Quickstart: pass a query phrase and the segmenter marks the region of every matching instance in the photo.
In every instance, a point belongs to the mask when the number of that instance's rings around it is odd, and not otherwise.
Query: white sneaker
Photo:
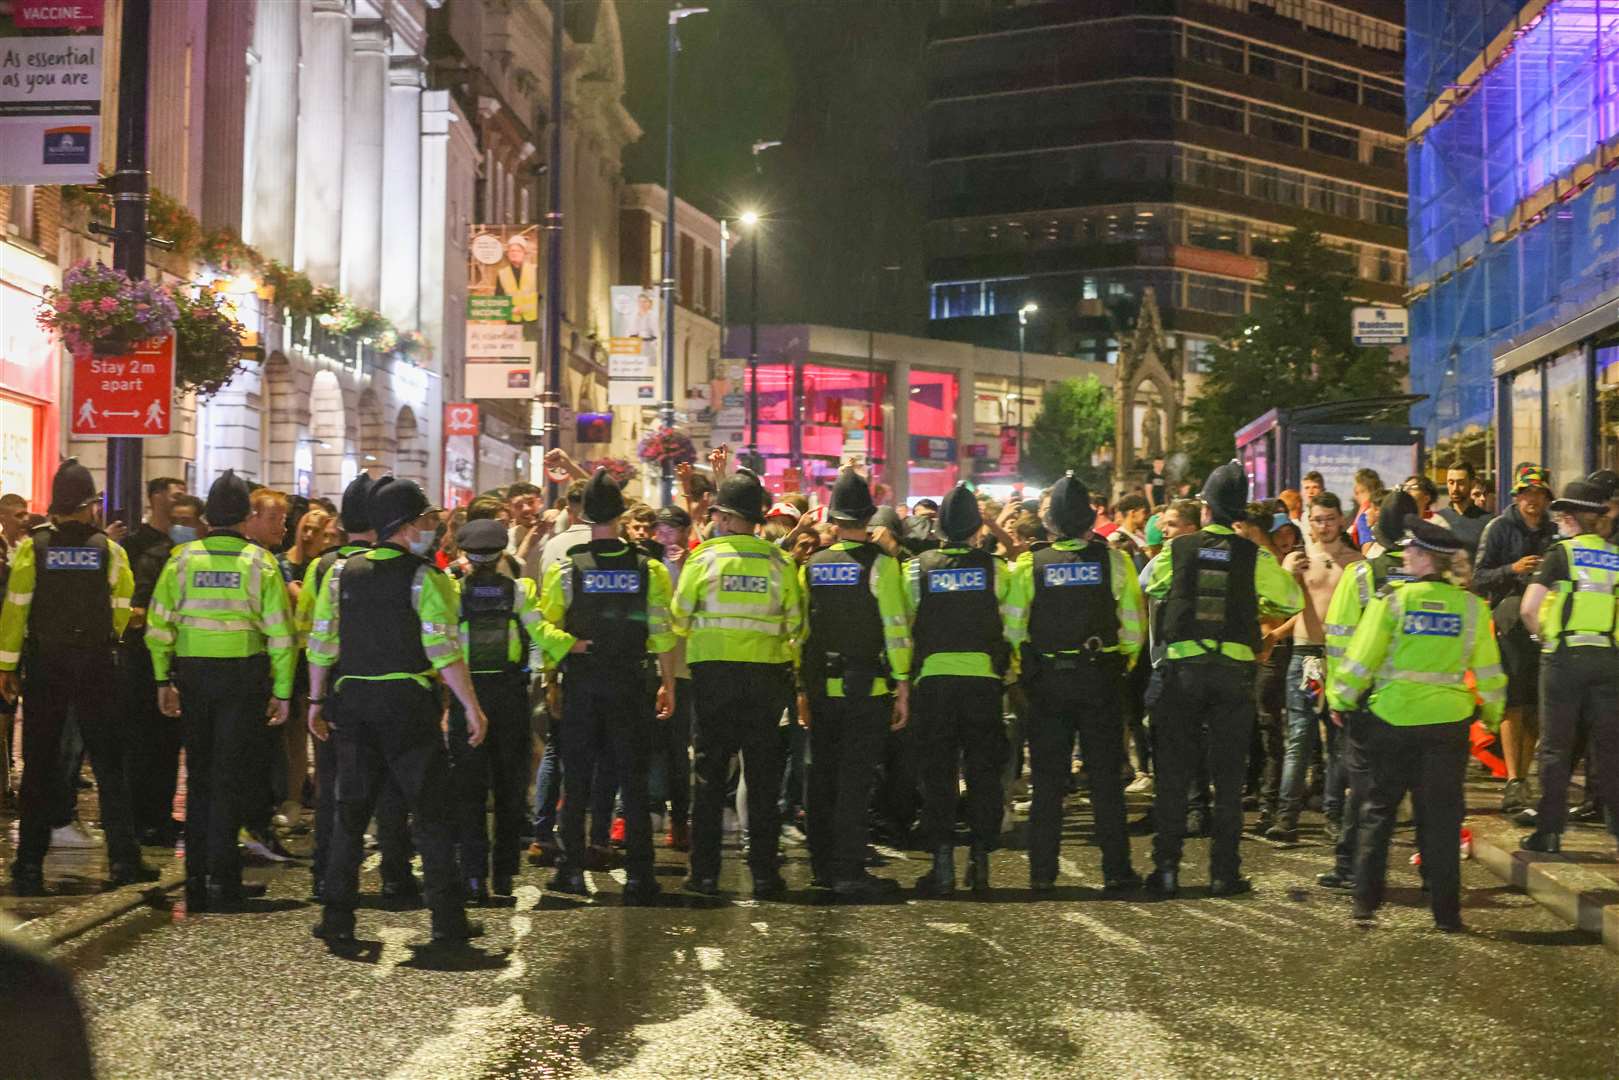
[[[50,845],[52,849],[77,849],[96,848],[101,846],[101,842],[90,834],[81,823],[76,820],[65,826],[52,830]]]
[[[1154,784],[1153,777],[1149,774],[1139,774],[1125,789],[1126,793],[1137,794],[1152,794],[1154,790]]]
[[[251,835],[247,830],[243,829],[239,834],[239,841],[247,852],[256,858],[277,863],[290,861],[287,857],[279,854]]]

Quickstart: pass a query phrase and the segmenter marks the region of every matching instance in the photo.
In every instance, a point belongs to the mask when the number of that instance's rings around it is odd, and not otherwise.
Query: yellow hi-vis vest
[[[1619,616],[1619,606],[1614,591],[1619,583],[1619,549],[1594,534],[1583,534],[1560,542],[1567,561],[1568,576],[1550,590],[1541,607],[1542,653],[1553,653],[1563,646],[1585,646],[1612,647],[1616,645],[1615,629]]]

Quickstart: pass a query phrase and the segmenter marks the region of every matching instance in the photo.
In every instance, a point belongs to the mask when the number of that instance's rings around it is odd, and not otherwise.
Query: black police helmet
[[[757,525],[762,525],[765,521],[768,498],[764,488],[756,474],[746,469],[738,469],[721,483],[712,506],[713,510],[737,515]]]
[[[1610,493],[1603,485],[1587,480],[1574,480],[1565,484],[1561,497],[1549,504],[1552,511],[1562,513],[1605,513]]]
[[[369,474],[362,471],[349,483],[342,496],[339,518],[341,526],[345,532],[352,534],[368,532],[372,527],[369,511],[369,501],[374,485]]]
[[[581,514],[584,523],[596,525],[606,524],[621,516],[625,510],[625,503],[620,486],[605,469],[598,469],[586,484],[582,497]]]
[[[958,483],[945,497],[940,507],[938,521],[940,530],[947,540],[960,542],[970,539],[982,527],[983,521],[978,501],[973,491],[964,483]]]
[[[1404,542],[1407,546],[1418,548],[1442,555],[1453,555],[1465,547],[1465,542],[1449,529],[1423,520],[1418,516],[1413,516],[1406,522],[1410,533]]]
[[[235,474],[233,470],[227,469],[212,483],[205,503],[204,518],[211,527],[224,528],[239,524],[251,514],[251,494],[247,483]]]
[[[841,471],[833,487],[827,517],[834,522],[855,525],[865,524],[877,510],[868,482],[854,470],[846,468]]]
[[[414,481],[385,475],[374,483],[368,503],[368,514],[380,540],[385,540],[413,521],[434,509],[422,490]]]
[[[1619,473],[1611,469],[1599,469],[1591,474],[1586,480],[1597,485],[1604,491],[1606,499],[1611,500],[1619,497]]]
[[[75,458],[68,458],[62,462],[52,482],[51,499],[48,510],[52,515],[65,515],[78,512],[95,501],[100,495],[92,473]]]
[[[1069,472],[1051,487],[1048,511],[1050,519],[1060,533],[1065,537],[1078,538],[1085,536],[1091,529],[1096,519],[1096,510],[1091,506],[1088,489],[1082,481]]]
[[[1241,464],[1233,460],[1213,470],[1207,478],[1201,493],[1204,503],[1209,506],[1213,520],[1219,524],[1228,526],[1244,517],[1247,511],[1249,485],[1247,476]]]
[[[493,556],[505,551],[508,541],[508,530],[498,519],[480,519],[466,523],[456,534],[457,545],[470,556]]]
[[[1403,489],[1388,493],[1380,504],[1378,521],[1373,530],[1375,539],[1386,548],[1399,546],[1407,532],[1411,520],[1420,520],[1419,510],[1413,497]]]

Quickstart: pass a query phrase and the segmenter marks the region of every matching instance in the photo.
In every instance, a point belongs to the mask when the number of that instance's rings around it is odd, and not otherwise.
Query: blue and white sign
[[[988,576],[985,570],[980,568],[951,569],[933,570],[928,573],[928,589],[930,593],[940,593],[974,591],[986,591],[988,587]]]
[[[80,570],[99,571],[103,569],[103,553],[100,549],[91,547],[48,547],[46,551],[45,569],[54,571],[59,570],[67,571]]]
[[[1352,333],[1354,344],[1360,346],[1400,345],[1406,343],[1409,337],[1409,321],[1407,309],[1400,307],[1355,307],[1352,314]]]
[[[1208,547],[1198,549],[1198,557],[1201,561],[1224,563],[1229,563],[1231,559],[1231,550],[1226,548]]]
[[[1404,617],[1402,632],[1409,636],[1426,636],[1459,637],[1462,631],[1462,615],[1451,613],[1407,612]]]
[[[1058,563],[1045,566],[1043,583],[1048,587],[1093,586],[1100,585],[1102,581],[1102,569],[1100,563],[1084,562]]]
[[[760,575],[724,574],[721,581],[722,592],[737,592],[750,594],[763,595],[767,594],[769,590],[769,578]]]
[[[1619,573],[1619,552],[1609,550],[1582,548],[1575,548],[1574,553],[1574,568],[1596,569],[1612,573]]]
[[[639,571],[627,570],[598,570],[586,572],[583,576],[583,591],[588,594],[631,594],[639,591],[641,575]]]
[[[216,589],[239,589],[241,584],[241,573],[236,571],[198,570],[193,573],[192,580],[193,586],[197,588]]]
[[[827,562],[810,565],[810,585],[815,586],[843,586],[858,585],[861,575],[861,565],[854,562]]]

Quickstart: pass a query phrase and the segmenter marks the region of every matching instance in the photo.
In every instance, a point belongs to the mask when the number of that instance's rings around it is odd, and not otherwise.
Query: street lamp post
[[[1038,312],[1038,307],[1034,302],[1027,302],[1018,310],[1018,413],[1017,418],[1018,446],[1017,465],[1020,478],[1025,448],[1025,406],[1024,361],[1026,330],[1029,315]]]
[[[758,453],[758,387],[757,383],[758,355],[758,276],[759,268],[758,251],[760,240],[758,225],[760,216],[752,209],[741,214],[740,222],[749,229],[751,238],[750,249],[750,297],[749,310],[750,330],[748,368],[749,390],[749,456],[756,462]]]
[[[675,369],[675,248],[677,240],[675,178],[674,115],[676,80],[676,59],[679,48],[678,23],[683,18],[708,12],[707,7],[675,7],[669,12],[668,25],[665,182],[667,201],[661,289],[664,307],[663,400],[661,404],[661,422],[664,427],[673,427],[675,420],[674,397]],[[665,505],[673,505],[673,463],[665,459],[662,468],[662,494]]]

